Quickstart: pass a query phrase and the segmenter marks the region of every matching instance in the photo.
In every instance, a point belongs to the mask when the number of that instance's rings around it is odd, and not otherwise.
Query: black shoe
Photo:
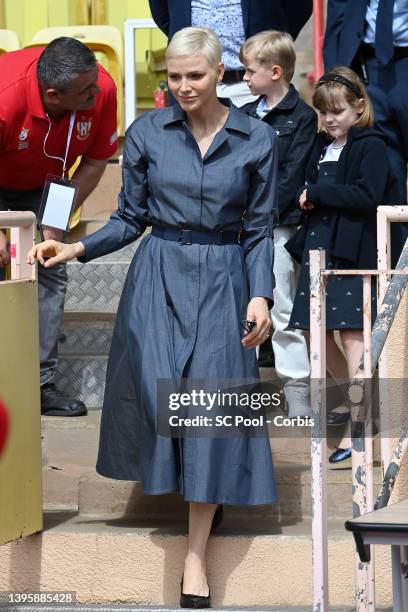
[[[223,519],[223,505],[218,505],[213,518],[211,528],[211,532],[218,528],[221,523],[222,523]]]
[[[337,412],[334,410],[328,414],[327,419],[327,424],[333,426],[339,426],[344,424],[348,422],[350,418],[350,411],[346,412]]]
[[[339,448],[331,454],[329,458],[329,463],[334,464],[338,464],[342,462],[346,461],[350,459],[352,455],[352,448],[347,448],[345,449]]]
[[[187,594],[183,593],[183,575],[180,584],[181,589],[180,602],[180,608],[198,609],[207,608],[211,608],[211,604],[210,589],[208,595],[209,596],[202,596],[191,594]]]
[[[41,387],[41,414],[51,416],[64,416],[68,417],[77,416],[83,416],[87,414],[87,410],[85,404],[81,401],[69,397],[59,390],[54,383],[47,383]]]

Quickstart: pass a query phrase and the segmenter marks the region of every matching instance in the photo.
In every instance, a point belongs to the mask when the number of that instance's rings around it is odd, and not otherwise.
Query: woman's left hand
[[[249,348],[254,348],[262,344],[269,335],[272,324],[269,315],[268,301],[262,297],[255,297],[249,302],[247,310],[247,320],[256,322],[256,325],[251,332],[244,336],[241,342],[244,347]]]

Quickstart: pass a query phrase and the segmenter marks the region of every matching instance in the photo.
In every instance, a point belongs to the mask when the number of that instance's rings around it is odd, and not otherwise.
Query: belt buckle
[[[192,239],[192,233],[190,229],[185,229],[181,228],[179,236],[178,241],[181,245],[191,245],[193,244]],[[185,234],[188,234],[188,238],[186,240],[184,237]]]
[[[218,233],[218,238],[216,244],[222,246],[224,243],[223,237],[224,231],[222,230],[221,229]]]

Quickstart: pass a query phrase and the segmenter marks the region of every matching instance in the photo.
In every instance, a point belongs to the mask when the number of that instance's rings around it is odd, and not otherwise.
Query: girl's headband
[[[326,74],[321,77],[315,86],[318,87],[327,82],[332,81],[343,85],[352,91],[358,98],[362,98],[362,93],[359,87],[354,83],[345,77],[335,74]]]

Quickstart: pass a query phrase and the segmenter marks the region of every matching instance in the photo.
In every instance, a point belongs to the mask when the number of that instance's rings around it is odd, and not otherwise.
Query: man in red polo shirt
[[[79,155],[83,157],[73,176],[80,186],[75,206],[80,206],[97,185],[107,164],[107,159],[115,153],[117,144],[116,119],[116,89],[113,80],[97,62],[94,53],[75,38],[61,37],[51,42],[46,49],[31,48],[5,54],[0,57],[0,210],[29,210],[38,213],[45,182],[48,174],[61,176],[73,166]],[[83,402],[70,398],[59,390],[54,383],[57,361],[57,344],[63,311],[67,279],[65,264],[50,269],[39,266],[40,353],[41,365],[41,414],[60,416],[77,416],[87,414]],[[0,269],[9,262],[9,256],[5,235],[0,230]],[[61,239],[62,232],[49,228],[44,231],[45,237]]]

